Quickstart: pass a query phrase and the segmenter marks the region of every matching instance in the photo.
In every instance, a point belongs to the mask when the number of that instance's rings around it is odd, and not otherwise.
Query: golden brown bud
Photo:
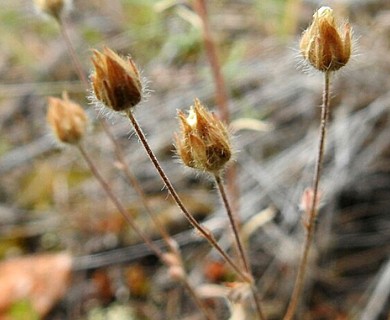
[[[186,166],[200,170],[215,173],[219,172],[231,158],[232,152],[228,131],[225,125],[212,113],[203,106],[198,99],[195,99],[195,106],[190,109],[188,117],[185,116],[183,112],[179,111],[178,114],[181,124],[181,137],[176,136],[176,148],[181,159]]]
[[[309,28],[303,33],[300,43],[300,50],[305,59],[309,61],[312,66],[321,71],[335,71],[346,65],[351,55],[351,30],[350,25],[346,22],[342,27],[336,24],[332,9],[328,7],[321,7],[313,16],[313,21]]]
[[[35,4],[38,10],[43,12],[59,21],[62,13],[66,8],[70,6],[70,1],[68,0],[35,0]]]
[[[110,49],[105,47],[102,53],[94,49],[92,60],[95,69],[91,77],[93,89],[97,99],[105,104],[104,105],[116,111],[122,111],[133,107],[141,101],[142,95],[142,86],[139,72],[131,58],[124,59]]]
[[[66,94],[64,94],[62,99],[51,97],[48,98],[48,103],[47,120],[59,141],[71,144],[76,144],[83,136],[87,127],[87,115],[80,105],[70,100]]]

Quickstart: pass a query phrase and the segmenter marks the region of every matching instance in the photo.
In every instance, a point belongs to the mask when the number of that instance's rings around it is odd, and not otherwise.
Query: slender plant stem
[[[77,144],[78,149],[85,160],[90,170],[97,180],[107,195],[121,214],[125,219],[126,221],[134,231],[163,262],[165,261],[162,251],[156,246],[150,238],[143,233],[135,223],[132,217],[129,215],[127,210],[116,196],[106,180],[105,180],[96,167],[93,161],[88,154],[81,144]]]
[[[96,167],[94,163],[90,157],[81,144],[78,144],[77,146],[92,173],[98,181],[105,192],[110,199],[122,215],[133,230],[146,244],[156,255],[161,261],[169,267],[170,265],[164,256],[162,252],[154,243],[137,225],[127,211],[123,205],[116,196],[107,182],[102,176]],[[182,282],[185,288],[186,288],[196,304],[204,315],[205,319],[210,320],[214,319],[208,310],[202,302],[198,296],[195,290],[190,283],[186,274],[186,276],[182,278]],[[177,254],[177,250],[173,253]]]
[[[239,233],[237,226],[237,222],[234,216],[233,215],[225,190],[221,177],[218,175],[214,175],[216,185],[220,194],[223,203],[227,213],[230,223],[231,228],[233,232],[236,246],[240,259],[244,268],[246,272],[250,273],[250,268],[246,254]]]
[[[89,87],[87,77],[82,67],[82,65],[74,48],[70,39],[69,35],[67,31],[67,27],[66,23],[64,19],[59,19],[58,22],[61,34],[68,50],[69,55],[71,58],[72,62],[74,65],[79,78],[82,82],[86,89],[87,88]]]
[[[156,227],[170,251],[177,256],[178,260],[182,262],[181,254],[174,239],[169,234],[164,226],[154,214],[151,209],[142,188],[137,179],[126,163],[124,154],[122,149],[118,143],[104,119],[98,118],[106,134],[113,144],[116,156],[120,164],[120,168],[124,173],[127,179],[139,196],[148,215]],[[126,210],[116,197],[107,183],[98,171],[93,162],[80,144],[78,147],[82,155],[86,161],[91,171],[95,176],[105,191],[129,224],[134,230],[160,259],[164,263],[169,267],[160,249],[154,245],[153,241],[145,235],[128,215]],[[67,31],[65,20],[58,19],[61,34],[68,50],[69,55],[73,63],[79,77],[86,89],[88,89],[89,85],[86,74],[83,70],[81,62],[73,46]],[[202,302],[188,279],[186,274],[182,281],[183,285],[189,293],[204,316],[208,320],[213,320],[214,317]]]
[[[319,140],[318,151],[313,182],[313,196],[308,218],[306,225],[305,223],[306,231],[306,238],[303,247],[303,251],[298,270],[294,287],[291,298],[284,320],[292,320],[294,315],[303,290],[310,249],[312,245],[315,229],[315,224],[318,211],[318,193],[325,148],[325,142],[329,112],[329,104],[330,72],[328,71],[324,73],[324,81],[323,100],[321,116],[320,135]]]
[[[252,281],[251,277],[247,274],[243,272],[237,265],[219,245],[214,237],[211,232],[198,223],[191,213],[187,209],[184,205],[181,199],[167,176],[161,166],[155,155],[151,149],[143,132],[132,112],[130,108],[127,112],[127,115],[134,128],[136,133],[140,140],[149,158],[155,167],[168,190],[172,197],[191,225],[208,241],[220,254],[227,263],[235,270],[242,280],[251,283]]]
[[[160,234],[165,242],[172,252],[179,254],[175,245],[175,240],[171,237],[166,229],[155,214],[154,214],[149,205],[145,194],[138,180],[126,164],[125,159],[122,148],[118,144],[118,143],[107,126],[106,122],[102,122],[104,128],[106,133],[110,139],[113,143],[116,156],[120,164],[120,168],[124,173],[127,179],[134,189],[140,198],[143,205],[148,215],[155,225]]]
[[[259,295],[257,289],[253,286],[255,285],[251,285],[251,292],[253,297],[253,301],[254,301],[257,314],[257,315],[260,320],[264,320],[266,319],[264,315],[260,304],[260,300]]]
[[[202,312],[204,316],[207,320],[213,320],[217,319],[215,317],[204,304],[199,297],[195,290],[190,284],[186,278],[184,279],[183,280],[183,285],[187,290],[193,299],[197,306]]]
[[[212,35],[207,12],[206,0],[194,0],[194,10],[196,11],[202,22],[202,33],[204,45],[207,57],[211,70],[215,85],[215,97],[216,103],[221,119],[227,123],[230,121],[230,114],[228,102],[228,92],[222,71],[221,65],[217,50],[217,46]],[[226,171],[228,195],[229,194],[231,200],[232,214],[236,217],[239,210],[239,203],[240,193],[237,180],[237,168],[234,163]],[[237,223],[236,226],[239,230],[240,226],[238,219],[236,218]]]
[[[202,33],[206,52],[211,69],[215,84],[216,88],[215,93],[216,102],[220,112],[221,119],[228,123],[229,121],[230,115],[228,107],[228,96],[225,83],[224,78],[221,71],[221,67],[217,52],[216,46],[212,36],[210,27],[207,16],[207,11],[206,4],[205,0],[194,0],[194,8],[200,18],[202,22]]]
[[[120,168],[123,172],[127,179],[139,196],[146,211],[158,230],[166,244],[170,247],[171,251],[174,251],[173,239],[169,235],[165,228],[153,213],[147,201],[145,194],[136,177],[131,171],[126,163],[122,148],[119,145],[104,119],[98,118],[106,134],[113,144],[116,156],[120,164]],[[87,89],[89,86],[85,72],[84,72],[80,61],[68,34],[66,22],[64,19],[60,19],[59,22],[60,31],[66,45],[70,57],[73,63],[79,77]]]
[[[250,263],[249,265],[248,259],[245,252],[237,226],[237,222],[232,212],[225,190],[222,179],[219,175],[214,175],[215,181],[217,186],[223,203],[227,213],[234,236],[237,249],[245,271],[251,274]],[[261,308],[257,291],[253,284],[251,286],[251,290],[254,302],[255,302],[256,310],[259,319],[265,319]]]

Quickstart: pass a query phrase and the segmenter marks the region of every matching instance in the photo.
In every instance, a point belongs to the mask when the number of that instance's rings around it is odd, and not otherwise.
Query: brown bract
[[[78,143],[83,136],[86,129],[88,120],[85,112],[80,105],[72,101],[64,94],[62,99],[51,97],[48,98],[48,103],[47,120],[59,141],[66,143],[73,144]]]
[[[312,66],[321,71],[335,71],[346,65],[350,58],[351,54],[351,29],[348,23],[345,23],[342,27],[336,24],[332,9],[328,7],[321,7],[313,16],[313,21],[309,28],[303,33],[300,43],[301,52],[305,59],[309,61]]]
[[[142,87],[139,72],[131,58],[124,59],[110,49],[105,47],[102,53],[96,50],[95,49],[92,57],[92,61],[95,69],[91,77],[93,88],[96,98],[109,108],[115,111],[122,111],[133,107],[141,101],[142,97]]]
[[[205,108],[197,98],[194,106],[192,106],[187,117],[180,110],[178,114],[181,125],[181,135],[176,137],[176,148],[181,159],[186,166],[200,170],[213,173],[217,173],[222,169],[230,159],[232,154],[232,150],[229,138],[229,134],[225,125],[212,113]]]

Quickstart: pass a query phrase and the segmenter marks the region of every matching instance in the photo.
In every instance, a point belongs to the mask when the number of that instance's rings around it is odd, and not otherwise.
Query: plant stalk
[[[208,18],[206,2],[205,0],[194,0],[194,10],[196,11],[202,22],[202,35],[207,58],[210,66],[215,85],[215,100],[221,119],[229,125],[230,119],[230,114],[228,102],[228,93],[222,70],[220,61],[217,50],[217,46],[212,35],[211,29]],[[229,194],[231,200],[232,214],[236,217],[239,210],[239,195],[240,193],[237,180],[237,168],[234,163],[226,171],[228,195]],[[236,226],[239,230],[240,225],[236,219],[237,222]]]
[[[320,133],[317,157],[313,181],[313,197],[309,213],[307,224],[305,224],[306,230],[306,235],[303,247],[302,257],[301,258],[292,295],[285,315],[283,320],[289,320],[293,319],[297,306],[302,294],[310,250],[312,245],[315,229],[316,219],[318,212],[318,193],[325,148],[325,141],[327,129],[327,124],[329,116],[329,105],[330,101],[329,97],[330,81],[330,71],[326,71],[324,74],[324,80],[323,99],[321,115]]]
[[[154,243],[137,225],[133,219],[128,213],[123,205],[115,195],[111,188],[107,182],[102,176],[96,167],[93,161],[80,143],[77,146],[81,154],[85,160],[90,170],[95,177],[96,178],[107,195],[122,215],[133,230],[168,268],[171,266],[164,256],[162,252]],[[184,286],[187,290],[202,313],[207,320],[214,320],[214,318],[202,302],[195,290],[189,281],[186,274],[181,280]],[[177,254],[177,250],[175,250],[174,254]]]
[[[210,312],[204,304],[200,299],[198,295],[195,290],[185,278],[183,281],[183,285],[187,290],[200,310],[201,310],[204,316],[207,320],[216,320],[215,316],[212,314]]]
[[[215,96],[216,102],[220,112],[221,119],[227,123],[228,123],[230,119],[230,115],[228,107],[228,96],[225,83],[224,78],[221,71],[221,67],[217,52],[216,46],[212,36],[210,27],[207,15],[207,11],[206,4],[205,0],[194,0],[194,8],[200,18],[202,22],[202,32],[204,44],[207,56],[211,69],[215,84]]]
[[[200,224],[196,220],[193,216],[187,209],[184,205],[181,199],[167,176],[161,166],[154,153],[151,149],[143,132],[140,126],[135,118],[131,109],[127,110],[127,115],[134,128],[134,129],[144,148],[149,158],[153,164],[161,178],[175,202],[180,209],[183,213],[189,222],[220,254],[227,263],[235,270],[242,280],[249,283],[253,281],[249,275],[243,272],[221,247],[219,245],[214,237],[210,231],[206,229]]]
[[[248,261],[241,239],[237,225],[237,221],[233,215],[225,190],[221,177],[218,175],[214,175],[216,185],[220,194],[223,203],[227,213],[232,231],[233,231],[234,237],[235,242],[239,257],[246,272],[250,273],[250,267]]]
[[[60,30],[60,32],[67,48],[70,57],[77,73],[79,78],[82,82],[85,88],[89,88],[87,77],[82,67],[82,65],[73,46],[68,33],[67,31],[67,27],[66,23],[64,19],[59,19],[58,22]]]
[[[172,253],[177,256],[178,260],[182,261],[181,254],[177,247],[176,242],[169,234],[165,227],[159,220],[157,216],[152,212],[142,188],[139,182],[126,163],[124,154],[122,149],[118,143],[104,119],[98,118],[106,134],[113,144],[115,153],[120,165],[120,169],[125,175],[128,181],[132,186],[140,198],[148,215],[155,225],[165,243]],[[154,245],[153,241],[146,236],[128,215],[126,210],[113,193],[108,184],[100,174],[96,167],[80,143],[78,147],[82,155],[86,161],[91,171],[95,176],[105,191],[129,224],[140,237],[159,258],[165,264],[169,267],[160,249]],[[61,34],[63,38],[76,71],[85,88],[88,89],[89,85],[86,75],[82,67],[81,61],[78,57],[68,34],[65,20],[59,18],[58,22]],[[183,285],[189,293],[203,315],[207,320],[211,320],[215,319],[202,302],[186,275],[182,280]]]
[[[174,240],[170,237],[167,231],[158,219],[153,213],[149,206],[145,195],[136,177],[131,171],[126,163],[122,148],[119,145],[104,119],[98,118],[106,134],[111,141],[114,147],[114,151],[120,164],[120,169],[124,174],[130,184],[134,189],[140,198],[147,213],[157,228],[163,239],[173,252],[174,251],[173,244],[172,246]],[[59,22],[60,31],[63,38],[76,71],[86,90],[89,86],[86,75],[83,69],[80,61],[68,34],[65,19],[60,19]]]
[[[150,238],[143,233],[135,223],[132,217],[128,213],[124,206],[116,196],[106,180],[103,177],[98,170],[93,161],[80,143],[77,146],[82,156],[85,160],[90,170],[97,180],[107,195],[113,203],[118,210],[122,215],[130,226],[134,231],[162,261],[165,261],[162,251],[156,246]]]
[[[232,213],[231,207],[228,200],[222,180],[220,175],[214,175],[215,181],[217,186],[223,203],[227,213],[234,236],[237,250],[244,268],[247,273],[251,274],[250,265],[243,246],[237,225],[237,222],[234,215]],[[256,309],[257,314],[259,319],[265,319],[260,304],[258,295],[257,290],[253,283],[251,286],[251,290]]]

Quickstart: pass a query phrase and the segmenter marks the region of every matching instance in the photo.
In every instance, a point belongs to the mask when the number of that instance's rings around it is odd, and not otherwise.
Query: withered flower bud
[[[329,71],[335,71],[346,65],[350,58],[351,54],[351,26],[347,23],[341,26],[336,24],[332,9],[328,7],[321,7],[313,16],[313,21],[309,28],[303,33],[300,43],[300,49],[304,58],[309,61],[312,66],[317,69],[324,72]]]
[[[205,108],[198,99],[195,99],[195,106],[192,106],[187,117],[179,110],[178,115],[181,125],[181,135],[176,137],[176,148],[181,159],[186,166],[203,171],[214,173],[218,173],[230,159],[232,154],[232,150],[229,138],[229,134],[225,125],[212,113]]]
[[[47,120],[59,141],[65,143],[74,144],[78,143],[86,131],[88,119],[86,114],[80,105],[70,100],[64,92],[63,99],[52,97],[48,97],[48,103]]]
[[[141,101],[142,95],[142,86],[139,72],[133,61],[130,57],[124,59],[110,49],[105,47],[102,53],[94,49],[92,60],[95,69],[91,77],[93,89],[97,99],[102,102],[106,106],[116,111],[122,111],[133,107]]]
[[[52,17],[58,21],[60,21],[60,17],[64,10],[71,5],[69,0],[35,0],[35,4],[38,10]]]

